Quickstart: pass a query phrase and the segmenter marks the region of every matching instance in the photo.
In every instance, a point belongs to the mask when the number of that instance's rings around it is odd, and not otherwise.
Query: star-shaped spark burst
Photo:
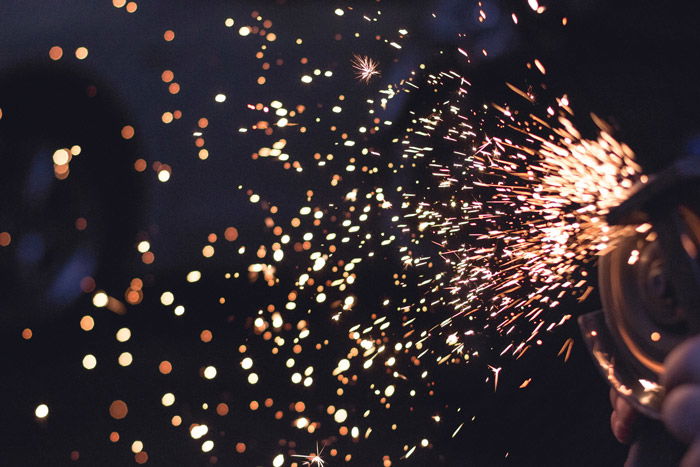
[[[313,453],[306,455],[292,455],[292,457],[304,458],[305,460],[302,465],[311,467],[315,466],[320,467],[324,467],[326,464],[325,460],[320,456],[325,448],[325,444],[319,452],[318,443],[316,447],[317,454]]]
[[[356,72],[356,77],[361,81],[368,83],[375,76],[380,76],[380,73],[378,69],[379,63],[367,56],[363,56],[355,54],[352,61],[352,65]]]

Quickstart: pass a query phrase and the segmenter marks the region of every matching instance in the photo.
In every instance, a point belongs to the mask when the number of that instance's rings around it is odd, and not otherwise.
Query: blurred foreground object
[[[54,64],[49,67],[29,64],[14,67],[0,75],[0,199],[0,267],[3,271],[0,287],[0,307],[4,320],[24,325],[53,321],[85,292],[91,292],[95,286],[108,287],[120,268],[124,266],[124,257],[133,240],[139,216],[140,187],[132,167],[137,147],[134,139],[125,137],[120,131],[127,120],[107,88],[80,71]]]
[[[628,199],[608,214],[609,224],[629,226],[630,232],[619,241],[614,250],[602,257],[599,263],[599,285],[603,310],[583,316],[579,320],[588,347],[612,387],[643,415],[658,421],[665,391],[660,381],[664,371],[664,360],[673,349],[700,331],[700,157],[694,156],[679,160],[669,168],[639,185]],[[631,450],[632,465],[675,465],[680,457],[681,445],[670,439],[659,423],[642,426],[638,440]]]

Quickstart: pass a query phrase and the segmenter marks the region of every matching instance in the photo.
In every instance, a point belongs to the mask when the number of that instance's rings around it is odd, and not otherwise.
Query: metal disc
[[[643,233],[635,232],[620,239],[615,249],[599,260],[599,288],[607,325],[625,362],[618,362],[632,367],[640,378],[656,381],[663,370],[663,362],[670,351],[691,335],[688,324],[678,306],[666,270],[672,266],[664,257],[653,230]],[[692,251],[693,244],[697,252],[700,238],[700,222],[695,222],[698,216],[683,207],[686,231],[684,241]]]

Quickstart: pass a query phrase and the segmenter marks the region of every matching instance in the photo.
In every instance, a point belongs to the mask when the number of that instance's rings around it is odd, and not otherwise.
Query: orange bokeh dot
[[[52,60],[56,61],[62,58],[63,54],[63,49],[59,46],[54,46],[50,48],[49,52],[49,56]]]
[[[219,403],[216,408],[216,413],[221,416],[226,416],[229,412],[229,407],[227,404],[223,403]]]
[[[160,373],[166,375],[171,373],[172,369],[172,365],[169,361],[165,360],[159,364],[159,369]]]
[[[151,252],[150,251],[145,253],[142,256],[142,262],[145,264],[151,264],[153,263],[155,259],[155,255]]]
[[[136,463],[140,464],[144,464],[147,463],[148,459],[148,455],[146,451],[141,451],[135,454],[135,459]]]
[[[130,125],[125,125],[121,130],[121,135],[124,139],[128,140],[133,138],[135,133],[134,127]]]
[[[109,436],[110,441],[114,443],[118,442],[120,438],[120,436],[118,432],[111,432]]]
[[[225,229],[224,236],[227,241],[231,242],[235,241],[238,237],[238,230],[234,227],[229,227]]]
[[[113,2],[112,2],[114,7],[119,8],[123,7],[126,3],[126,0],[113,0]]]
[[[200,334],[200,338],[202,342],[209,343],[213,339],[213,335],[211,331],[209,330],[203,330]]]
[[[171,70],[167,69],[162,72],[161,77],[162,81],[166,83],[170,83],[174,78],[174,74]]]
[[[129,13],[134,13],[138,8],[138,7],[137,3],[132,1],[133,2],[129,2],[126,6],[126,11]]]
[[[198,121],[198,126],[203,129],[207,127],[209,123],[208,119],[206,118],[200,118]]]
[[[11,235],[7,232],[0,232],[0,246],[3,247],[10,245],[11,241]]]
[[[111,403],[109,408],[109,412],[112,417],[113,418],[118,420],[122,419],[126,417],[128,413],[128,406],[124,401],[120,400],[116,400]]]
[[[164,33],[164,39],[169,42],[175,39],[175,34],[173,30],[166,30]]]
[[[147,164],[145,160],[143,159],[137,159],[134,164],[135,171],[142,172],[147,168]]]
[[[128,289],[125,297],[128,303],[133,304],[137,304],[141,302],[143,297],[141,291],[139,290]]]
[[[76,219],[75,224],[76,229],[82,231],[86,229],[87,227],[87,221],[84,217],[80,217]]]
[[[22,332],[21,334],[24,339],[27,340],[31,339],[33,335],[33,333],[31,329],[29,328],[25,328]]]
[[[255,411],[259,408],[259,403],[256,401],[254,400],[250,402],[249,406],[250,410]]]
[[[180,92],[180,86],[178,83],[174,82],[170,84],[168,89],[171,94],[176,94]]]
[[[246,444],[241,442],[238,442],[235,448],[237,453],[244,453],[246,450]]]
[[[80,326],[82,330],[87,331],[91,331],[94,327],[94,320],[91,316],[87,315],[86,315],[81,318],[80,322]]]

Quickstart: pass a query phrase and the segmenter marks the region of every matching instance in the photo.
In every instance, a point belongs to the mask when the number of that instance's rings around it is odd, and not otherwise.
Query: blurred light
[[[202,250],[202,255],[207,258],[209,258],[213,256],[215,251],[214,247],[210,245],[206,245]]]
[[[41,404],[36,407],[35,412],[35,416],[38,418],[42,419],[48,416],[49,412],[49,407],[45,404]]]
[[[168,407],[173,405],[175,401],[175,395],[171,393],[167,393],[162,396],[162,397],[161,401],[162,405]]]
[[[124,401],[120,400],[114,400],[110,405],[109,410],[110,416],[115,419],[119,420],[125,418],[128,413],[128,406]]]
[[[193,425],[190,430],[190,434],[193,439],[199,439],[208,433],[209,429],[207,425]]]
[[[119,365],[125,367],[130,365],[133,361],[133,357],[131,353],[127,352],[124,352],[119,355],[118,360]]]
[[[63,51],[61,47],[57,46],[54,46],[50,48],[49,52],[49,56],[52,60],[56,61],[61,59],[63,55]]]
[[[135,134],[135,131],[132,125],[127,125],[122,128],[121,133],[122,138],[129,140],[133,138]]]
[[[122,328],[117,331],[116,335],[116,339],[120,342],[124,342],[128,341],[131,337],[131,333],[130,329],[126,328]]]
[[[62,165],[66,164],[70,161],[71,155],[66,149],[59,149],[54,152],[52,157],[54,164],[58,165]]]
[[[88,354],[83,357],[82,363],[83,367],[88,370],[91,370],[95,368],[97,363],[97,360],[95,356],[91,354]]]
[[[87,58],[88,54],[88,49],[85,47],[78,47],[75,52],[75,56],[80,60]]]
[[[196,270],[192,271],[188,273],[186,278],[188,282],[193,283],[199,281],[201,278],[201,272]]]
[[[172,365],[169,361],[165,360],[159,364],[159,372],[162,374],[166,375],[171,373],[172,369]]]
[[[201,450],[206,453],[206,452],[210,452],[213,448],[214,446],[214,442],[211,440],[206,440],[202,445]]]
[[[166,306],[172,305],[174,301],[174,296],[172,292],[166,291],[167,292],[163,292],[160,298],[161,303]]]
[[[347,418],[347,411],[344,409],[340,409],[335,412],[334,416],[334,420],[338,423],[343,423]]]
[[[133,442],[131,446],[131,449],[133,453],[138,453],[142,451],[143,449],[143,444],[141,441],[137,440]]]
[[[87,315],[86,315],[81,318],[80,322],[80,326],[82,330],[87,331],[91,331],[94,327],[94,320],[91,316]]]
[[[213,366],[207,366],[204,370],[203,374],[205,378],[210,380],[215,378],[217,374],[217,369]]]
[[[159,180],[160,181],[164,183],[168,181],[171,177],[171,174],[169,170],[164,169],[159,171],[157,176]]]
[[[10,245],[12,239],[11,235],[7,232],[0,232],[0,247],[6,247]]]

